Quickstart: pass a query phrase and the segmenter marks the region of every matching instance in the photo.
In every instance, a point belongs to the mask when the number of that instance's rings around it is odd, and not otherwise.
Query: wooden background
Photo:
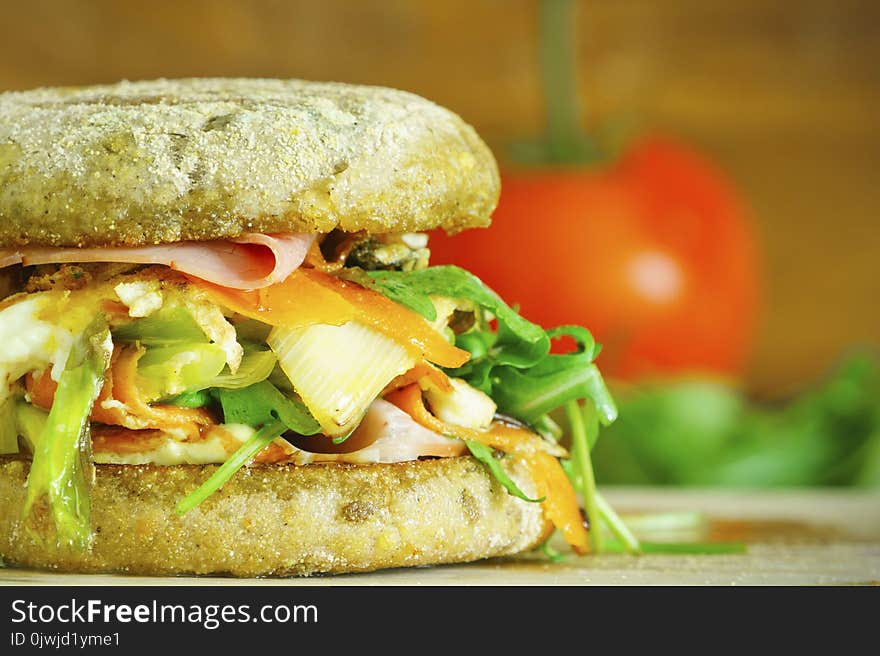
[[[589,103],[588,117],[620,115],[685,137],[717,159],[739,185],[755,212],[764,252],[764,310],[749,376],[751,388],[761,395],[782,395],[825,371],[844,351],[858,344],[880,345],[880,233],[877,223],[880,200],[880,2],[869,0],[655,0],[584,0],[579,14],[581,91]],[[510,137],[539,133],[543,118],[535,53],[536,13],[534,0],[298,0],[153,0],[149,2],[49,0],[1,3],[4,17],[0,45],[0,89],[190,75],[301,77],[381,84],[413,90],[454,109],[479,130],[497,150]]]

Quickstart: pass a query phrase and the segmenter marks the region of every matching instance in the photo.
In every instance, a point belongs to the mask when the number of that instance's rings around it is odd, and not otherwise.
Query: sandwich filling
[[[214,476],[179,502],[178,512],[186,513],[216,491],[241,467],[273,463],[387,463],[470,454],[478,458],[510,493],[542,505],[546,516],[578,553],[588,549],[588,538],[572,480],[584,485],[583,466],[590,447],[582,445],[579,467],[572,467],[571,445],[559,442],[561,431],[551,414],[563,407],[578,408],[593,440],[599,423],[612,422],[617,412],[593,360],[600,350],[587,330],[572,325],[546,330],[525,320],[474,276],[454,266],[428,266],[427,236],[420,234],[371,235],[337,231],[327,234],[244,235],[235,240],[105,249],[26,248],[0,252],[4,301],[0,301],[0,453],[23,453],[32,457],[25,512],[30,516],[48,513],[58,542],[87,549],[90,537],[89,492],[93,463],[140,465],[219,464]],[[507,473],[504,460],[517,460],[527,467],[538,493],[529,497]],[[551,353],[551,341],[563,337],[575,341],[574,351]]]

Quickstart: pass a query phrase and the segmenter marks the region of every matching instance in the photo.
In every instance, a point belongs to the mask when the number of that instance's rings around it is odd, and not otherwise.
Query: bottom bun
[[[6,564],[71,572],[112,572],[145,575],[217,574],[243,577],[368,571],[383,568],[469,561],[521,552],[539,545],[552,532],[539,504],[526,502],[509,495],[471,456],[399,463],[356,465],[333,464],[252,466],[241,470],[220,490],[182,518],[175,511],[175,504],[215,472],[216,466],[97,465],[92,495],[93,543],[89,551],[54,548],[26,529],[21,521],[29,462],[14,456],[0,458],[0,552]],[[535,485],[520,467],[509,471],[527,495],[536,496]]]

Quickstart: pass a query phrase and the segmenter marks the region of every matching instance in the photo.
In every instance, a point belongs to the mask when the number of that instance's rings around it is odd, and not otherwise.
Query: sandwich
[[[594,361],[600,349],[583,326],[545,328],[532,324],[469,272],[453,266],[430,266],[427,231],[487,227],[500,192],[497,162],[473,129],[455,114],[411,93],[384,88],[294,80],[192,79],[131,82],[80,88],[50,88],[0,94],[0,554],[7,565],[64,571],[255,576],[329,574],[476,560],[531,551],[556,531],[577,553],[589,551],[589,531],[580,505],[590,503],[589,445],[599,425],[613,420],[616,410]],[[540,275],[541,263],[528,259],[528,235],[523,234],[522,276]],[[561,408],[576,429],[574,439],[563,434]],[[560,337],[576,344],[565,353],[551,347]]]

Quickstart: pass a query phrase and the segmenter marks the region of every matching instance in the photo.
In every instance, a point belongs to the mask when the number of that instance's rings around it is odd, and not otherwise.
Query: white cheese
[[[432,385],[426,385],[425,394],[428,403],[432,411],[438,418],[447,423],[459,426],[476,429],[484,429],[489,427],[493,420],[497,407],[490,397],[483,392],[471,386],[463,380],[458,378],[450,378],[450,382],[453,388],[451,392],[445,392]]]
[[[107,464],[126,464],[130,465],[151,464],[166,466],[189,464],[199,465],[206,464],[219,464],[225,462],[233,452],[227,449],[228,442],[216,433],[203,440],[193,442],[179,441],[170,436],[165,437],[158,445],[138,453],[118,453],[107,451],[96,451],[93,456],[96,463]],[[218,427],[241,444],[254,434],[254,429],[247,426],[235,424],[226,424]]]
[[[129,316],[140,318],[149,316],[161,308],[164,301],[159,282],[155,280],[139,280],[137,281],[120,283],[115,286],[114,290],[120,301],[129,308]]]
[[[402,233],[400,236],[402,242],[411,249],[416,250],[426,248],[428,244],[428,235],[425,233]]]
[[[45,309],[49,302],[49,297],[42,295],[33,295],[0,311],[0,384],[0,402],[7,397],[14,382],[29,372],[43,371],[49,364],[53,365],[52,378],[58,380],[65,365],[74,340],[74,334],[57,325],[38,318],[39,313]]]

